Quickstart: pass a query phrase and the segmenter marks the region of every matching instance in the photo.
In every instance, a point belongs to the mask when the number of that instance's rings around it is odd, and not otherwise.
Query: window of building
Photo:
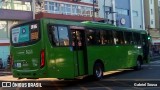
[[[27,11],[31,11],[31,2],[27,2],[14,0],[13,1],[9,0],[1,0],[0,3],[0,8],[4,9],[8,9],[19,10]]]
[[[86,12],[87,16],[89,16],[90,18],[92,9],[91,7],[86,7]]]
[[[71,5],[67,4],[65,4],[66,12],[67,15],[70,15],[71,13]]]
[[[153,2],[154,1],[150,0],[151,5]]]
[[[138,17],[138,11],[134,11],[133,9],[133,13],[132,11],[134,17]]]
[[[3,39],[8,38],[8,34],[7,21],[0,21],[0,39]]]
[[[46,1],[44,2],[45,6],[45,10],[48,10],[48,2]]]
[[[86,7],[82,6],[81,9],[81,13],[83,16],[87,16],[86,13]]]
[[[75,5],[62,3],[54,2],[45,1],[45,7],[44,7],[47,12],[52,13],[56,13],[60,14],[60,13],[68,15],[73,15],[86,16],[91,17],[92,15],[92,13],[91,13],[93,10],[92,11],[93,7],[91,6],[87,6]],[[97,13],[96,11],[95,16],[98,17],[98,12]]]
[[[54,7],[55,5],[54,10],[54,12],[58,14],[60,13],[60,4],[59,3],[55,3]]]
[[[120,8],[116,8],[116,12],[119,14],[125,15],[129,15],[129,10]]]
[[[73,5],[72,8],[72,15],[77,15],[78,14],[78,10],[77,12],[78,9],[78,6],[77,5]]]
[[[61,11],[59,11],[63,14],[65,14],[66,13],[65,4],[60,4]]]
[[[49,2],[49,11],[52,12],[54,11],[54,2]]]
[[[151,15],[153,15],[153,9],[149,9],[151,10]]]
[[[13,25],[20,23],[17,21],[6,21],[0,20],[0,39],[9,39],[10,35],[10,30],[12,26],[15,26]]]
[[[81,12],[81,8],[82,10],[81,6],[78,6],[78,7],[77,11],[78,15],[82,15]]]
[[[154,22],[152,18],[151,23],[152,26]]]

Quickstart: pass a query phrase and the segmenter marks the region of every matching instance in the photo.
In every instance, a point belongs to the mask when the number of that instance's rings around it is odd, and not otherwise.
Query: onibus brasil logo
[[[0,86],[5,87],[42,87],[42,84],[41,83],[27,82],[2,82],[2,85]]]

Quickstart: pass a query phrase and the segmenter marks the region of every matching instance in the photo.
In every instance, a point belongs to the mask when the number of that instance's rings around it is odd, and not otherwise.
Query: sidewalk
[[[160,55],[156,55],[158,56],[153,56],[151,57],[151,61],[160,60]]]
[[[12,72],[10,70],[0,69],[0,76],[11,75],[12,75]]]

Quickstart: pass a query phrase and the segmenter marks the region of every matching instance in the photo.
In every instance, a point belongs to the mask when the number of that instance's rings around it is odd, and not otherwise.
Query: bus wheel
[[[134,70],[139,70],[143,67],[141,67],[141,63],[140,60],[137,60],[136,63],[136,67],[135,65]]]
[[[95,63],[93,70],[93,75],[95,80],[99,80],[102,79],[103,75],[103,67],[101,63]]]

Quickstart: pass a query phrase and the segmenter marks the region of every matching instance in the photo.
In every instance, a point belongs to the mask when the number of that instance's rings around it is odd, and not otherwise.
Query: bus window
[[[114,41],[115,44],[124,44],[124,40],[123,33],[122,31],[113,31]]]
[[[140,35],[139,33],[133,33],[134,41],[135,44],[141,44],[141,40]]]
[[[67,27],[63,26],[58,26],[59,38],[60,47],[61,46],[69,46],[69,42],[68,31]]]
[[[105,32],[104,30],[100,32],[101,43],[102,45],[113,44],[113,40],[112,31],[106,30]]]
[[[125,42],[125,44],[133,44],[133,39],[132,32],[124,32]]]
[[[95,31],[91,30],[90,30],[88,31],[87,32],[87,41],[88,45],[100,45],[101,44],[100,35],[100,31],[96,30]]]
[[[49,26],[49,36],[51,43],[55,46],[69,46],[69,41],[68,32],[68,28],[64,26]]]
[[[51,43],[55,46],[59,46],[58,37],[57,27],[55,26],[50,26],[49,29],[49,36]]]
[[[40,32],[39,28],[40,26],[38,21],[35,21],[30,23],[24,24],[23,24],[20,26],[13,27],[11,30],[11,44],[15,46],[23,46],[30,45],[36,43],[39,39],[40,41]]]

